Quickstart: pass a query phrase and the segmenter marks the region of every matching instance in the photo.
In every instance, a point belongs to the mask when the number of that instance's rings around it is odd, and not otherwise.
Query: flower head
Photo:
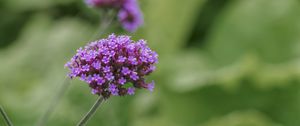
[[[92,89],[91,93],[104,96],[105,98],[109,98],[111,95],[116,96],[133,95],[136,88],[144,88],[153,91],[154,87],[154,82],[148,83],[145,82],[145,76],[153,72],[158,61],[158,55],[147,46],[145,40],[140,40],[136,42],[132,41],[129,36],[116,36],[113,34],[108,37],[109,38],[99,40],[88,44],[84,48],[80,48],[75,55],[65,66],[69,68],[70,72],[69,74],[70,78],[78,77],[81,80],[87,82]]]
[[[98,8],[107,8],[114,9],[118,11],[118,19],[124,29],[130,32],[135,32],[139,26],[140,27],[143,23],[143,18],[142,13],[138,4],[137,0],[85,0],[85,2],[88,6]]]
[[[124,29],[130,32],[134,32],[139,27],[143,24],[143,17],[140,9],[136,0],[126,0],[126,1],[123,5],[120,11],[119,12],[118,16],[119,20],[121,23]]]

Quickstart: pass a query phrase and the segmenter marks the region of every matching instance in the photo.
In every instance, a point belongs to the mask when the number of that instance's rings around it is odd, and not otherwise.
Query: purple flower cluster
[[[134,32],[139,27],[143,24],[143,19],[142,14],[138,5],[138,4],[136,0],[125,0],[128,1],[124,3],[122,8],[119,12],[118,16],[119,20],[122,24],[123,28],[130,32]]]
[[[122,25],[124,29],[130,32],[132,32],[136,31],[138,27],[140,27],[143,23],[143,18],[142,13],[136,0],[85,0],[86,3],[90,6],[98,8],[114,8],[118,10],[118,19]]]
[[[106,39],[101,39],[97,41],[90,43],[83,48],[78,49],[76,55],[71,58],[71,60],[65,66],[70,69],[69,77],[72,78],[79,77],[83,81],[87,82],[92,89],[93,94],[101,95],[106,98],[112,95],[116,96],[133,95],[136,88],[145,88],[153,92],[154,86],[154,81],[146,84],[144,76],[149,74],[155,70],[155,65],[158,61],[158,57],[157,53],[151,50],[147,45],[145,40],[140,40],[136,42],[132,41],[129,36],[117,36],[113,34]]]

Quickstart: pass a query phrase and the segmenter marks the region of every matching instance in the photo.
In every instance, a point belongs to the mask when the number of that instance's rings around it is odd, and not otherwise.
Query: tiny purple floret
[[[135,91],[135,88],[128,88],[127,93],[129,95],[134,95]]]
[[[124,85],[126,83],[126,79],[123,77],[121,77],[118,81],[119,84]]]
[[[147,88],[149,91],[153,92],[155,85],[154,81],[150,82],[152,83],[147,84]]]
[[[123,67],[121,72],[122,72],[123,75],[127,75],[130,74],[131,70],[130,72],[129,68],[125,67]]]

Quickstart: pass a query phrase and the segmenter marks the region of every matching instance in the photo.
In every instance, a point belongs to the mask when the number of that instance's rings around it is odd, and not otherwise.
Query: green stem
[[[13,126],[13,125],[9,118],[5,112],[2,106],[0,104],[0,112],[3,117],[5,121],[8,126]]]
[[[43,114],[36,125],[37,126],[44,126],[48,120],[52,113],[62,97],[63,97],[64,94],[68,88],[70,83],[69,81],[70,81],[67,77],[64,82],[60,88],[60,89],[55,97],[51,102],[45,113]]]
[[[95,39],[97,35],[98,36],[100,37],[104,34],[114,21],[115,17],[115,13],[114,10],[106,10],[102,13],[102,17],[100,25],[99,30],[96,31],[92,36],[89,41],[92,41],[92,39]]]
[[[81,120],[77,125],[78,126],[85,126],[88,120],[92,117],[99,107],[104,100],[104,97],[99,96],[99,98],[97,100],[88,112]]]

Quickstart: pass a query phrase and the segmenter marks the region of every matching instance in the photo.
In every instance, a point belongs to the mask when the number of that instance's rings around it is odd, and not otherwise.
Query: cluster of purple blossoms
[[[155,65],[158,61],[158,57],[157,53],[151,50],[147,45],[145,40],[140,40],[136,42],[132,41],[129,36],[117,36],[113,34],[106,39],[101,39],[97,41],[89,43],[86,47],[77,50],[77,54],[71,58],[71,60],[65,66],[70,69],[69,77],[72,78],[79,77],[83,81],[87,82],[92,89],[93,94],[101,95],[106,98],[108,98],[112,95],[116,96],[133,95],[136,88],[144,88],[153,91],[154,87],[154,81],[146,84],[144,76],[152,73],[155,69]]]
[[[114,8],[118,10],[118,19],[121,23],[124,29],[130,32],[134,32],[139,27],[143,24],[143,17],[137,1],[135,0],[85,0],[85,1],[89,6],[99,8]]]

